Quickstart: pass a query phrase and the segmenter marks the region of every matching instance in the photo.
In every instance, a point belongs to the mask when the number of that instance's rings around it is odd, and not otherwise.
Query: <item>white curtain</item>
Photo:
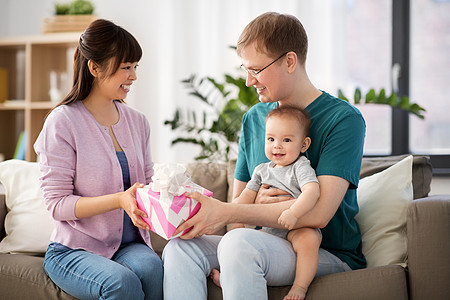
[[[338,25],[344,21],[343,8],[347,0],[323,0],[317,1],[297,0],[131,0],[126,2],[117,0],[92,0],[96,7],[96,13],[98,17],[109,19],[131,32],[141,44],[144,54],[138,69],[138,77],[127,100],[130,105],[143,112],[149,120],[152,130],[151,142],[154,162],[190,162],[200,149],[184,144],[171,147],[171,140],[178,135],[162,123],[166,120],[170,119],[178,106],[191,106],[197,103],[187,92],[180,81],[195,73],[201,76],[210,76],[222,80],[224,73],[237,74],[241,59],[228,46],[235,45],[240,34],[246,25],[257,16],[266,11],[273,11],[292,14],[299,18],[305,27],[310,40],[307,68],[311,79],[316,87],[334,93],[339,82],[345,75],[345,59],[334,59],[342,53],[341,42],[345,27]],[[52,14],[54,0],[41,0],[38,7],[33,0],[0,0],[9,11],[7,18],[0,20],[0,27],[6,28],[0,34],[7,35],[40,34],[40,19]],[[20,7],[28,7],[31,3],[35,9],[25,11]]]
[[[200,149],[188,144],[179,144],[172,147],[170,143],[177,134],[168,127],[163,125],[164,121],[171,118],[177,107],[198,105],[198,101],[191,97],[180,81],[195,73],[201,76],[211,76],[222,81],[224,73],[239,74],[240,59],[229,46],[235,45],[240,34],[246,25],[257,16],[267,11],[274,11],[296,15],[302,22],[309,34],[310,46],[307,67],[311,78],[318,88],[328,90],[339,85],[335,80],[343,77],[333,75],[339,70],[344,70],[342,60],[335,60],[334,56],[339,54],[340,29],[331,25],[342,17],[339,13],[339,8],[343,1],[255,0],[174,0],[170,1],[145,1],[146,11],[138,10],[140,15],[132,19],[124,15],[116,15],[121,19],[118,23],[123,25],[136,35],[144,50],[144,54],[139,71],[139,79],[129,101],[137,108],[145,113],[150,121],[152,129],[152,151],[155,161],[160,162],[174,161],[181,162],[190,162]]]

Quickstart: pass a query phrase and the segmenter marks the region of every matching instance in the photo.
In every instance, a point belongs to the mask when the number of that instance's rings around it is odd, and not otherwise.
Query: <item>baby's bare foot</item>
[[[221,287],[220,282],[220,273],[217,269],[213,269],[210,274],[210,277],[215,284],[219,287]]]
[[[285,296],[283,300],[304,300],[306,296],[306,292],[308,290],[298,285],[293,285],[290,290],[288,294],[288,295]]]

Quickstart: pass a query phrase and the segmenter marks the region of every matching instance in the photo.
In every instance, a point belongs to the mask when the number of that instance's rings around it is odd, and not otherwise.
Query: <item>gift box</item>
[[[189,229],[175,236],[173,234],[178,226],[196,214],[200,208],[200,203],[193,199],[185,196],[185,192],[192,192],[196,191],[212,198],[213,193],[206,189],[192,182],[184,166],[177,164],[165,164],[155,171],[155,173],[150,184],[138,189],[136,195],[137,205],[139,209],[147,213],[148,218],[142,218],[149,226],[151,230],[167,240],[180,236],[189,230]]]

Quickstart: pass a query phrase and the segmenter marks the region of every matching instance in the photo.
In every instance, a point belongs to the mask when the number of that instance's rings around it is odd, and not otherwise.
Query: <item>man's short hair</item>
[[[306,32],[300,21],[294,16],[286,14],[281,14],[273,12],[267,12],[257,17],[247,25],[239,37],[237,45],[237,52],[240,56],[242,49],[256,41],[256,49],[259,51],[275,58],[286,52],[293,51],[297,54],[300,65],[304,65],[306,60],[308,44],[308,40]]]

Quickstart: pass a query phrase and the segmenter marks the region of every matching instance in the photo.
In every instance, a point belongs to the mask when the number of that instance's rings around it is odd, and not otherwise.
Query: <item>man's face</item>
[[[241,53],[242,63],[245,68],[250,71],[257,71],[262,70],[261,72],[256,75],[252,75],[249,71],[247,74],[246,85],[255,87],[259,96],[259,101],[267,103],[281,100],[286,96],[285,81],[286,70],[285,61],[285,56],[280,57],[277,61],[266,68],[267,69],[261,70],[264,68],[275,60],[276,58],[267,55],[267,54],[257,51],[255,42],[242,49]]]

